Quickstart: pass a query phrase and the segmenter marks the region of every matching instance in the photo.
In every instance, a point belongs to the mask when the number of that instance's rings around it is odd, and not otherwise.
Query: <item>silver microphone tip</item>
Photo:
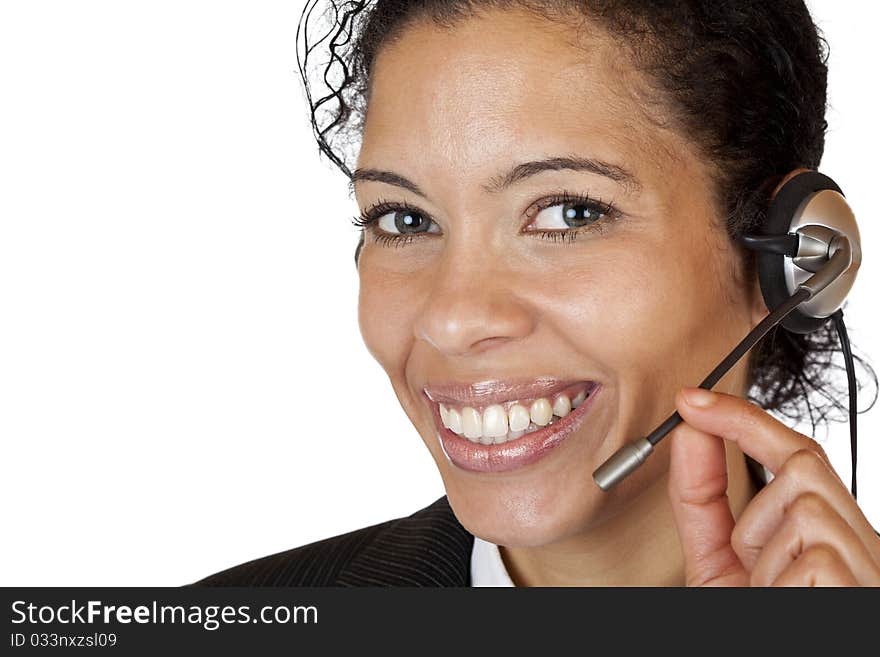
[[[643,464],[655,447],[645,438],[641,438],[623,446],[594,471],[592,476],[597,485],[604,491],[608,490],[626,477]]]

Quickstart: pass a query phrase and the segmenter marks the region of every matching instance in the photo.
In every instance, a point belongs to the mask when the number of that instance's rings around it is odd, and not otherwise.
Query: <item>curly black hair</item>
[[[732,241],[763,223],[773,190],[787,173],[797,168],[818,169],[825,147],[828,45],[802,0],[508,0],[417,0],[329,1],[322,13],[312,16],[318,0],[307,0],[297,31],[297,56],[318,148],[351,180],[352,173],[346,162],[361,137],[369,98],[371,73],[378,51],[416,21],[429,20],[446,29],[483,11],[518,8],[577,29],[581,21],[589,21],[604,28],[629,54],[675,123],[672,127],[691,140],[714,167],[714,199]],[[749,352],[749,400],[792,421],[810,422],[814,436],[818,424],[846,420],[848,407],[837,400],[847,393],[839,384],[841,346],[832,321],[810,334],[794,334],[777,325]],[[879,381],[871,365],[863,357],[853,356],[873,383],[874,396],[864,413],[876,403]],[[308,64],[314,49],[325,41],[329,57],[314,68]],[[746,271],[755,275],[755,255],[740,248]],[[325,34],[312,44],[309,34],[310,25],[324,23]],[[329,92],[315,100],[311,91],[321,83]],[[363,242],[362,232],[355,260]],[[843,412],[833,417],[833,408]]]

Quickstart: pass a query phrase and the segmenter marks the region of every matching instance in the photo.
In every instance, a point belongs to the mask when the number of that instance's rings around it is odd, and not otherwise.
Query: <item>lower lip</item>
[[[486,445],[475,443],[462,437],[443,426],[439,412],[439,405],[429,400],[441,444],[448,459],[462,469],[477,472],[505,472],[521,468],[536,462],[544,457],[582,426],[585,418],[602,388],[602,384],[597,384],[587,398],[567,415],[550,425],[532,432],[517,439],[500,444]]]

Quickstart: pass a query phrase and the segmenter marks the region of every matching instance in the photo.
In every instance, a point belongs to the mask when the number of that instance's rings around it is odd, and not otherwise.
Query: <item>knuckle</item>
[[[675,485],[675,489],[674,493],[680,502],[689,505],[698,506],[702,506],[709,503],[713,503],[720,499],[725,501],[728,496],[726,491],[727,487],[728,477],[726,472],[722,472],[716,476],[709,477],[702,481],[693,483],[683,486],[672,483],[670,486]],[[717,491],[724,491],[720,493]]]
[[[799,558],[808,569],[814,572],[827,570],[835,568],[839,565],[840,561],[838,554],[832,547],[826,544],[817,544],[811,546],[804,551]]]
[[[827,469],[827,465],[820,454],[812,448],[804,448],[797,451],[786,460],[781,469],[781,473],[788,476],[794,475],[805,478],[809,478],[817,476]]]
[[[730,538],[731,545],[736,553],[739,554],[741,550],[745,545],[745,535],[744,537],[745,530],[742,523],[738,521],[735,525]]]
[[[827,504],[821,496],[812,492],[805,492],[797,497],[790,505],[788,509],[788,515],[796,521],[800,523],[808,523],[825,514],[827,510]]]
[[[810,436],[800,434],[807,443],[805,449],[810,451],[816,454],[823,463],[828,463],[828,458],[826,452],[819,442]]]
[[[755,544],[752,533],[744,523],[740,522],[734,526],[730,540],[731,546],[736,554],[741,557],[755,556],[760,551],[760,547]]]
[[[755,403],[749,400],[744,400],[744,403],[738,405],[736,413],[735,431],[741,435],[746,435],[755,433],[760,427],[760,423],[765,411]]]

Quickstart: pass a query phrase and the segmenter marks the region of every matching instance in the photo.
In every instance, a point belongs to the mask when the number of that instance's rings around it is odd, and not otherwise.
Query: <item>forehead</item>
[[[670,160],[680,159],[689,148],[677,134],[656,124],[662,110],[627,57],[626,51],[604,32],[578,18],[567,24],[551,21],[520,10],[493,11],[459,23],[452,28],[441,28],[428,21],[411,25],[396,40],[382,48],[375,61],[359,166],[381,166],[392,155],[396,165],[416,174],[437,176],[445,170],[469,176],[497,171],[499,163],[543,153],[555,154],[579,151],[610,162],[620,162],[640,176],[669,170]]]

